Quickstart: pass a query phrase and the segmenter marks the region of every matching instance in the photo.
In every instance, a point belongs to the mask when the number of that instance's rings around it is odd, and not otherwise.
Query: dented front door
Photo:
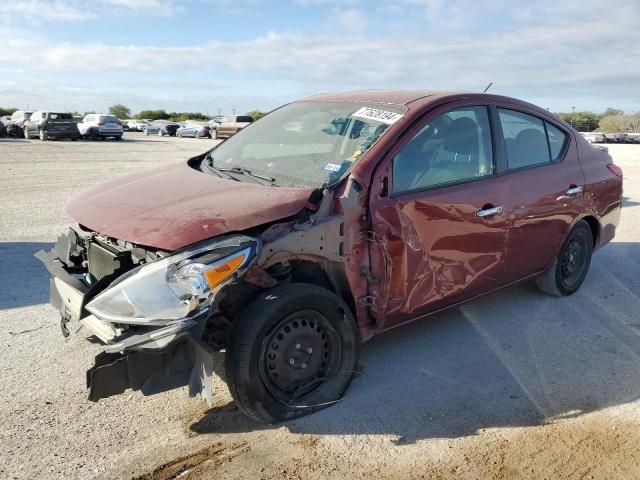
[[[493,165],[493,171],[487,171],[480,177],[464,178],[468,173],[458,173],[460,180],[451,179],[443,185],[411,186],[408,191],[402,193],[402,183],[392,177],[404,175],[399,166],[404,169],[424,163],[424,168],[434,175],[445,165],[449,174],[459,168],[443,160],[449,152],[441,153],[443,145],[453,149],[451,140],[457,133],[448,131],[449,141],[444,138],[446,129],[453,124],[450,118],[439,126],[440,133],[425,134],[425,123],[413,129],[407,137],[411,139],[423,137],[426,146],[413,152],[420,151],[417,157],[404,164],[394,164],[404,152],[411,151],[410,140],[398,145],[384,161],[374,177],[370,203],[372,226],[374,232],[371,253],[372,272],[380,281],[370,287],[380,327],[385,329],[474,296],[497,287],[504,281],[504,258],[509,222],[505,207],[508,191],[502,177],[495,175],[495,164],[490,146],[492,137],[489,130],[488,115],[482,121],[482,128],[475,126],[484,137],[479,147],[484,149],[483,158],[487,165]],[[471,143],[457,148],[460,155],[466,151],[475,153],[476,137],[472,135]],[[465,121],[455,123],[456,127],[474,124]],[[455,119],[466,114],[457,112],[450,117]],[[459,139],[467,142],[463,134]]]

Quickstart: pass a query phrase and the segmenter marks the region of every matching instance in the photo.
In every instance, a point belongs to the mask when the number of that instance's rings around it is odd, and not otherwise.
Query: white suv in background
[[[82,138],[97,139],[112,137],[118,140],[122,140],[123,128],[119,120],[116,116],[107,114],[87,114],[78,125],[78,129]]]

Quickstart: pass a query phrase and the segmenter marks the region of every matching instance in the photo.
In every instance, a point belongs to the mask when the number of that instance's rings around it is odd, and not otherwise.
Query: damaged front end
[[[202,340],[208,320],[217,313],[217,294],[223,287],[245,273],[256,261],[260,252],[260,241],[244,235],[233,235],[202,242],[175,252],[152,250],[85,230],[80,227],[60,236],[54,248],[48,252],[40,251],[36,255],[45,265],[52,277],[50,281],[50,303],[60,311],[62,333],[66,336],[85,328],[107,345],[87,374],[88,397],[94,401],[121,393],[130,388],[149,395],[188,385],[190,396],[200,394],[211,405],[211,378],[213,371],[213,350]]]

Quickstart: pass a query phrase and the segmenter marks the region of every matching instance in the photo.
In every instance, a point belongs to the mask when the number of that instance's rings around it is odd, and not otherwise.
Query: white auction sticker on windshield
[[[380,122],[391,125],[398,121],[403,115],[397,113],[373,108],[367,107],[363,107],[350,116],[356,117],[363,118]]]
[[[331,163],[327,163],[324,168],[324,170],[332,172],[337,172],[341,169],[341,165],[339,164]]]

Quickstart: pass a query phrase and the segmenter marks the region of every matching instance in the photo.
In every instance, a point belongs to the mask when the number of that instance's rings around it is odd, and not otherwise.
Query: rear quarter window
[[[568,135],[562,130],[556,127],[549,122],[545,122],[548,137],[549,147],[550,152],[552,161],[558,161],[562,155],[566,144],[568,140]]]
[[[515,169],[549,163],[551,160],[544,121],[537,117],[512,110],[498,109],[500,122],[504,138],[507,155],[508,169]]]

